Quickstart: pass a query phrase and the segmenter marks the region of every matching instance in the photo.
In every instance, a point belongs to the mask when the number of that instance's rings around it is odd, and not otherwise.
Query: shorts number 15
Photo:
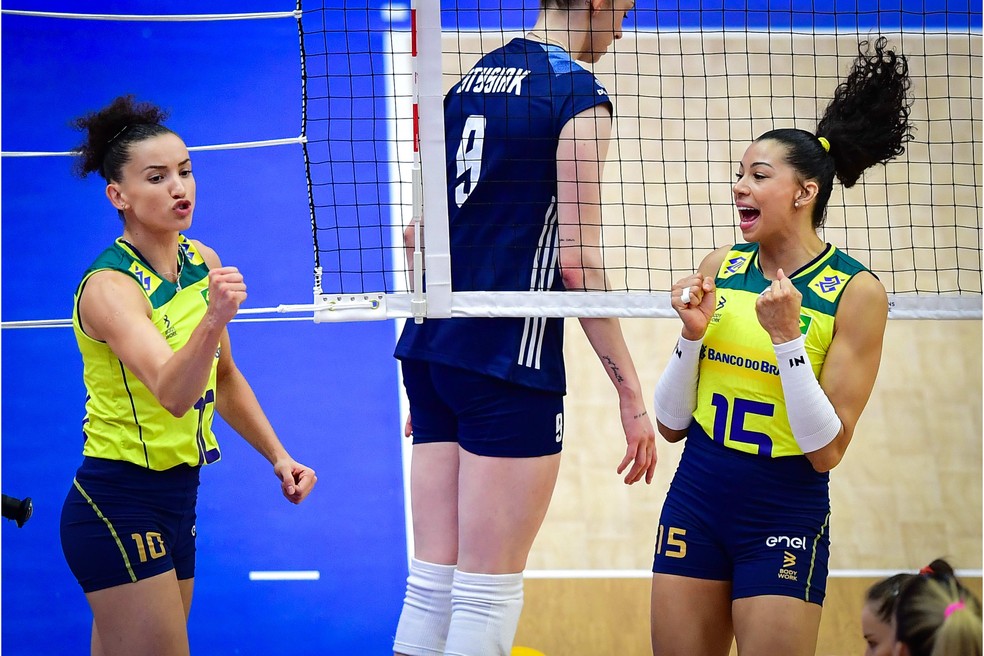
[[[656,546],[656,554],[663,554],[667,557],[674,558],[683,558],[686,556],[687,548],[686,542],[682,539],[686,534],[686,530],[674,527],[669,527],[664,530],[664,526],[661,523],[658,527]],[[664,537],[665,539],[665,553],[664,550]]]

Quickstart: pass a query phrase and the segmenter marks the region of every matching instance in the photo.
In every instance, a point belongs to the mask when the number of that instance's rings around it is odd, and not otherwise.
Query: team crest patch
[[[722,264],[719,274],[720,278],[725,279],[737,274],[742,273],[746,270],[751,259],[748,254],[737,251],[730,251]]]
[[[822,298],[830,302],[834,302],[842,291],[844,286],[852,276],[836,270],[829,266],[827,266],[813,278],[809,284],[809,288]]]
[[[184,253],[185,258],[192,260],[194,259],[195,253],[191,246],[190,242],[185,241],[180,244],[180,248]]]
[[[150,296],[154,293],[161,283],[161,279],[156,276],[149,268],[137,261],[133,261],[128,269],[137,279]]]
[[[180,248],[184,251],[184,255],[188,263],[196,265],[201,263],[203,260],[191,242],[186,238],[182,236],[182,239],[180,243]]]

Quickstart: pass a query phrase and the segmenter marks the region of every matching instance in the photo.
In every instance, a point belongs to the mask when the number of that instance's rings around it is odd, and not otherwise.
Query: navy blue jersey
[[[563,291],[558,265],[557,169],[556,156],[561,130],[575,115],[602,103],[612,109],[608,95],[596,78],[560,47],[519,38],[483,57],[444,97],[452,285],[453,291]],[[421,325],[408,320],[396,349],[397,358],[426,360],[475,371],[539,389],[564,392],[566,387],[563,359],[563,320],[542,318],[457,318],[425,320]]]

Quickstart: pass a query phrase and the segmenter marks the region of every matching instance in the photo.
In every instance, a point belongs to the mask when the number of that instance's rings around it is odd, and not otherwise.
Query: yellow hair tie
[[[830,143],[826,138],[822,137],[817,137],[818,140],[825,151],[825,152],[829,152],[830,150]]]

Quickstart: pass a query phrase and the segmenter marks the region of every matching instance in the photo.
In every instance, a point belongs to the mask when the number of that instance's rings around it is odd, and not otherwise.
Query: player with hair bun
[[[189,652],[187,621],[194,586],[197,500],[200,469],[221,457],[211,425],[215,411],[271,464],[284,496],[295,505],[305,499],[317,481],[314,470],[295,461],[281,444],[248,383],[233,361],[227,326],[247,296],[243,276],[235,267],[223,266],[214,250],[183,234],[190,228],[197,195],[189,152],[181,138],[161,123],[167,115],[158,107],[122,95],[105,108],[76,119],[75,126],[87,134],[76,166],[81,177],[96,172],[107,181],[106,195],[122,220],[122,235],[93,262],[83,276],[75,295],[73,326],[83,363],[86,391],[83,458],[61,512],[61,541],[64,554],[94,613],[90,652],[95,656],[186,656]]]

